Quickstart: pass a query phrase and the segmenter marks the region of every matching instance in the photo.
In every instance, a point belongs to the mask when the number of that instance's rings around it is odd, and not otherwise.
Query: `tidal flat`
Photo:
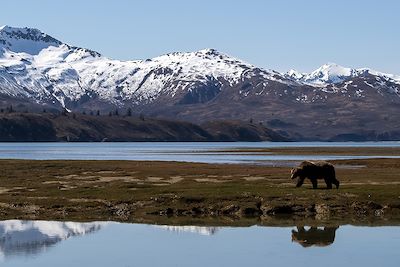
[[[295,161],[285,165],[272,166],[245,164],[216,164],[177,162],[147,161],[82,160],[0,160],[0,215],[2,219],[61,220],[87,221],[94,220],[109,220],[127,222],[182,224],[245,225],[262,224],[268,225],[297,222],[310,223],[314,221],[334,223],[339,221],[343,223],[362,224],[378,223],[384,225],[400,222],[400,160],[396,158],[369,158],[367,159],[337,160],[331,161],[336,167],[337,176],[341,183],[339,190],[327,190],[324,181],[319,181],[319,189],[313,190],[309,181],[298,189],[290,178],[291,165],[295,166]],[[325,148],[321,153],[338,153],[337,148]],[[364,150],[364,154],[375,154],[370,148],[357,148],[358,151]],[[291,148],[298,154],[300,149]],[[399,155],[389,150],[390,155]],[[273,153],[280,153],[281,147]]]

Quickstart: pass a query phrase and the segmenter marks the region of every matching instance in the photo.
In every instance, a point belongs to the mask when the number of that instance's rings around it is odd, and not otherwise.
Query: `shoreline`
[[[153,161],[117,161],[97,160],[91,161],[73,160],[69,161],[53,160],[0,160],[0,168],[4,171],[0,175],[0,219],[43,219],[66,220],[109,220],[126,222],[212,220],[216,219],[239,223],[248,219],[260,223],[284,217],[293,222],[306,220],[318,222],[343,221],[400,221],[400,180],[398,176],[400,169],[399,159],[356,159],[331,161],[334,165],[347,166],[349,168],[337,168],[337,175],[341,183],[340,189],[326,190],[324,182],[319,182],[319,189],[313,190],[309,182],[297,189],[290,179],[290,168],[242,164],[215,164]],[[361,165],[366,167],[360,168],[352,168]]]

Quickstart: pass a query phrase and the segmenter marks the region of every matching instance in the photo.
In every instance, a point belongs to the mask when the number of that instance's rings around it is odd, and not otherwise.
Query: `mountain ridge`
[[[328,63],[323,65],[317,69],[309,73],[302,73],[292,69],[285,73],[289,77],[291,77],[306,84],[319,86],[325,86],[329,84],[334,84],[342,82],[349,78],[354,78],[361,75],[368,73],[385,78],[394,82],[400,85],[400,76],[398,75],[384,73],[367,68],[350,68],[341,66],[335,63]]]
[[[0,31],[0,107],[5,108],[10,105],[18,106],[20,110],[63,109],[77,112],[98,110],[108,112],[117,109],[130,109],[137,114],[142,113],[152,117],[183,120],[198,123],[220,120],[239,120],[246,121],[253,119],[258,122],[267,123],[279,121],[283,123],[272,123],[275,129],[292,137],[299,137],[313,140],[330,139],[337,135],[348,136],[376,132],[381,134],[398,130],[400,118],[400,79],[398,75],[380,73],[366,68],[356,69],[343,67],[336,64],[326,64],[308,74],[298,72],[293,70],[286,73],[261,68],[213,49],[204,49],[194,52],[175,52],[144,60],[121,61],[107,58],[92,50],[68,45],[36,29],[22,28],[2,27]],[[22,47],[21,42],[39,42],[39,45]]]

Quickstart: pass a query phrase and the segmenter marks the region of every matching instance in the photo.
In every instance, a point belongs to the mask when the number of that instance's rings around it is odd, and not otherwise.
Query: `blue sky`
[[[325,63],[332,62],[351,67],[368,67],[388,73],[400,74],[400,1],[392,0],[278,0],[248,0],[244,1],[212,0],[192,1],[186,0],[145,0],[141,1],[115,0],[111,1],[79,0],[60,1],[50,0],[20,0],[16,1],[2,1],[1,8],[0,25],[35,27],[69,44],[90,48],[114,59],[144,59],[175,51],[194,51],[206,48],[213,48],[242,59],[258,66],[283,71],[293,68],[303,71],[310,71]]]

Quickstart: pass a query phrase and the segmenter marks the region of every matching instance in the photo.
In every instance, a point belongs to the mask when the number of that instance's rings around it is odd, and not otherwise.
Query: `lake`
[[[397,267],[400,261],[400,230],[400,226],[364,227],[347,225],[324,227],[303,227],[299,226],[287,227],[268,227],[262,226],[240,227],[168,226],[106,222],[91,222],[87,223],[42,221],[27,221],[11,220],[9,221],[0,221],[0,265],[16,267],[29,266],[95,266],[99,267],[106,266],[223,266],[371,266]]]
[[[245,227],[183,226],[134,224],[111,222],[70,222],[9,220],[0,222],[0,266],[10,266],[14,267],[35,266],[45,267],[50,266],[122,266],[126,267],[135,266],[289,266],[383,266],[387,267],[398,266],[400,261],[400,226],[385,226],[369,227],[346,225],[315,225],[314,227],[299,225],[280,227],[257,226]],[[0,143],[0,159],[38,159],[139,160],[186,161],[212,163],[264,163],[282,161],[292,161],[308,159],[342,159],[367,158],[375,156],[298,155],[250,154],[230,152],[219,153],[218,150],[282,147],[400,147],[400,142],[327,143],[315,142],[274,143],[268,142],[254,143],[237,142],[233,143]]]
[[[208,142],[167,143],[165,142],[129,142],[125,143],[0,143],[0,158],[5,159],[31,159],[44,160],[48,159],[83,160],[144,160],[177,161],[213,163],[259,163],[268,164],[275,161],[289,161],[318,159],[325,160],[370,158],[375,156],[317,155],[294,155],[254,154],[232,152],[228,153],[221,153],[216,151],[221,150],[255,148],[303,147],[400,147],[400,142],[228,142],[224,143]]]

